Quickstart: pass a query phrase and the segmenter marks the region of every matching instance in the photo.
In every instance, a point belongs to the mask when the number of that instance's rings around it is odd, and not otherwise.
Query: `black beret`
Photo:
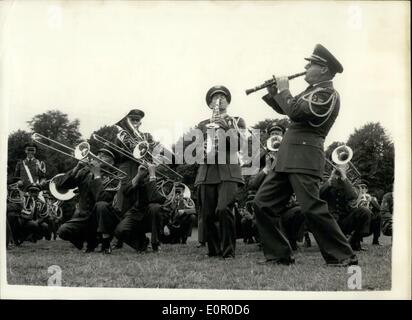
[[[285,129],[282,125],[274,123],[270,124],[267,128],[267,130],[266,130],[269,135],[272,131],[277,130],[281,131],[283,135],[285,133]]]
[[[311,56],[304,59],[314,63],[328,67],[332,73],[342,73],[343,71],[343,67],[339,61],[323,46],[321,44],[317,44]]]
[[[114,160],[115,160],[115,155],[109,150],[105,148],[102,148],[98,150],[98,153],[104,153],[109,156]]]
[[[231,101],[231,94],[229,90],[224,86],[213,86],[213,87],[209,89],[206,95],[206,99],[207,105],[210,105],[213,95],[217,93],[223,93],[226,97],[228,103],[232,102]]]
[[[40,191],[41,189],[40,185],[36,183],[34,183],[30,184],[27,188],[27,191]]]
[[[357,181],[356,179],[355,185],[357,186],[364,185],[368,186],[368,181],[364,179],[358,179]]]
[[[145,114],[142,110],[138,109],[131,109],[128,114],[115,124],[120,126],[123,120],[127,118],[127,117],[132,118],[137,118],[142,119],[145,115]]]
[[[26,147],[31,147],[36,149],[37,152],[37,145],[33,143],[29,142],[31,143],[27,143],[24,145],[24,149],[28,148]]]

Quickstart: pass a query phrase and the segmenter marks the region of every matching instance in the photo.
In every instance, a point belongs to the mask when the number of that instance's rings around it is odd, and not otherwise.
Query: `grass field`
[[[185,288],[257,290],[296,290],[327,291],[348,290],[347,285],[348,274],[346,269],[326,266],[314,241],[312,248],[301,248],[295,253],[296,263],[290,266],[263,266],[255,263],[264,257],[256,244],[247,245],[238,239],[236,258],[229,261],[205,257],[206,248],[197,248],[196,234],[185,245],[163,245],[158,253],[138,254],[125,245],[123,249],[113,251],[113,255],[104,255],[97,252],[87,254],[77,250],[69,243],[61,240],[53,241],[40,241],[36,243],[25,242],[20,246],[7,251],[7,269],[8,283],[15,285],[32,285],[43,286],[47,285],[49,266],[58,265],[62,270],[62,285],[76,287],[118,287],[147,288]],[[362,269],[362,290],[389,290],[391,286],[391,249],[390,238],[381,236],[382,247],[371,246],[371,238],[364,239],[364,245],[370,250],[358,254],[360,265]]]

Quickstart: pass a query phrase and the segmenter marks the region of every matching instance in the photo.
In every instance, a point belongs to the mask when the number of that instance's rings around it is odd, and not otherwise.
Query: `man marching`
[[[324,152],[324,141],[338,115],[340,105],[338,92],[333,88],[333,79],[336,73],[341,73],[343,68],[339,61],[325,48],[321,45],[316,45],[313,54],[307,60],[305,81],[311,85],[303,92],[294,98],[289,90],[289,81],[287,77],[276,78],[276,86],[268,87],[268,93],[262,99],[277,112],[289,116],[291,123],[280,145],[275,169],[267,175],[255,198],[257,226],[260,234],[266,233],[267,237],[261,239],[264,254],[266,259],[261,263],[289,264],[294,263],[290,244],[281,228],[281,217],[292,194],[295,193],[309,228],[313,234],[318,244],[323,257],[328,265],[343,266],[357,264],[357,259],[348,242],[335,220],[328,210],[327,203],[319,198],[319,184],[322,179],[325,159]]]
[[[235,230],[235,221],[233,211],[233,206],[236,200],[238,186],[243,184],[243,180],[239,163],[230,163],[230,158],[237,157],[238,146],[227,144],[223,154],[219,155],[222,149],[220,145],[225,142],[226,138],[224,134],[220,135],[217,133],[227,133],[229,130],[236,137],[234,141],[239,142],[236,128],[245,129],[245,123],[243,119],[229,116],[226,111],[228,106],[231,101],[231,95],[228,89],[223,86],[214,86],[206,93],[206,101],[209,108],[213,109],[213,114],[212,119],[208,119],[199,123],[197,127],[206,138],[211,124],[217,125],[219,129],[216,130],[217,136],[224,137],[223,139],[218,139],[216,144],[215,137],[209,137],[211,142],[211,157],[208,156],[204,164],[200,164],[195,181],[195,186],[199,186],[200,208],[200,214],[205,225],[205,230],[209,257],[220,256],[223,258],[234,258],[236,237]],[[223,160],[221,164],[219,160]]]

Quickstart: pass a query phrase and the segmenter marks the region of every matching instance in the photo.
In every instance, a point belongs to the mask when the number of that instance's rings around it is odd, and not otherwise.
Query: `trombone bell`
[[[267,139],[266,146],[269,151],[274,151],[274,152],[278,151],[279,148],[282,140],[282,137],[278,135],[273,135],[275,136],[272,136]]]
[[[333,162],[338,165],[344,165],[348,164],[351,160],[353,156],[353,150],[349,147],[345,145],[343,145],[338,147],[333,151],[333,152],[331,157]]]
[[[142,141],[138,143],[137,143],[134,149],[133,150],[133,154],[134,158],[138,159],[142,159],[147,153],[149,149],[149,143],[146,141]]]
[[[77,160],[82,160],[86,158],[89,154],[90,150],[90,146],[88,142],[82,142],[78,145],[77,145],[74,151],[74,155]]]

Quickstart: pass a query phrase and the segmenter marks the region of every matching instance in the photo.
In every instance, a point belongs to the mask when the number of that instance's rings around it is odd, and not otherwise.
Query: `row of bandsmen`
[[[290,234],[296,234],[296,230],[290,231],[290,225],[304,221],[305,226],[313,235],[327,265],[336,266],[345,266],[359,264],[355,251],[360,250],[362,237],[371,231],[372,214],[369,209],[351,204],[353,200],[359,195],[347,178],[345,169],[336,168],[320,189],[325,165],[324,141],[338,116],[340,108],[340,97],[333,85],[335,74],[343,72],[343,66],[326,48],[317,44],[311,56],[307,58],[305,80],[309,85],[305,90],[296,96],[291,95],[288,77],[280,77],[267,86],[268,93],[262,99],[278,113],[289,117],[290,124],[282,139],[276,157],[275,163],[267,165],[252,181],[257,191],[251,205],[255,216],[257,231],[265,258],[261,264],[291,264],[295,262]],[[205,226],[204,230],[209,256],[220,256],[225,259],[235,258],[235,220],[232,209],[235,202],[236,188],[241,184],[239,167],[232,165],[206,165],[200,165],[196,183],[199,188],[200,214]],[[230,93],[224,88],[219,99],[230,102]],[[296,198],[300,210],[293,204],[292,197]],[[227,121],[222,124],[223,128],[229,128]],[[373,241],[378,242],[377,235]]]
[[[335,180],[344,186],[347,181],[344,170],[336,169],[320,190],[325,163],[324,142],[338,115],[340,107],[339,93],[333,88],[333,77],[344,70],[342,65],[327,49],[317,44],[312,54],[307,60],[305,80],[310,86],[297,96],[291,96],[288,77],[275,78],[277,82],[267,87],[268,92],[262,99],[278,113],[289,117],[291,123],[284,135],[274,163],[263,169],[260,177],[255,177],[257,189],[252,205],[255,216],[257,229],[265,258],[261,263],[288,264],[295,263],[289,235],[297,231],[285,232],[285,216],[292,216],[291,221],[304,221],[305,226],[314,236],[324,259],[328,265],[345,266],[359,263],[354,252],[360,249],[360,242],[371,220],[371,216],[366,217],[364,209],[354,208],[345,219],[333,214],[335,209],[339,212],[341,205],[338,193],[331,192]],[[102,184],[102,174],[99,164],[84,167],[80,164],[64,175],[60,187],[66,188],[79,187],[79,203],[74,217],[59,228],[59,237],[71,241],[80,249],[86,241],[88,251],[94,250],[100,237],[104,252],[110,252],[110,241],[114,235],[138,251],[145,251],[150,240],[145,237],[146,232],[151,232],[151,247],[156,251],[158,247],[164,197],[155,190],[156,169],[153,165],[145,168],[126,158],[121,159],[117,166],[128,174],[114,200],[105,191]],[[209,257],[235,258],[236,244],[236,223],[234,208],[239,187],[244,184],[239,164],[219,163],[207,163],[199,165],[195,183],[197,189],[201,236],[207,245]],[[226,111],[232,99],[229,90],[222,86],[214,86],[207,92],[206,99],[209,108],[219,107],[219,117],[200,122],[197,126],[206,136],[208,125],[212,120],[222,129],[236,135],[232,128],[245,129],[246,125],[242,118],[229,116]],[[131,130],[129,123],[133,126],[132,131],[138,131],[144,115],[143,111],[135,109],[116,124],[124,130]],[[101,149],[97,156],[113,164],[115,156],[110,150]],[[356,196],[351,185],[347,184],[344,188],[350,195],[342,201],[346,207],[350,198]],[[229,159],[235,148],[227,147],[226,154]],[[299,208],[291,211],[295,206],[292,196],[296,198]]]
[[[321,182],[319,197],[327,203],[329,211],[334,217],[343,233],[348,237],[349,243],[354,251],[367,250],[360,245],[364,237],[373,236],[372,245],[380,245],[379,240],[381,233],[387,236],[392,236],[392,222],[393,200],[392,191],[384,195],[380,205],[377,198],[368,193],[368,182],[364,179],[358,179],[351,181],[347,176],[347,168],[343,166],[337,166],[326,179]],[[266,237],[265,233],[259,235],[255,212],[254,201],[255,196],[267,175],[276,165],[276,154],[266,154],[262,159],[259,173],[248,180],[248,194],[245,206],[239,209],[235,205],[235,214],[241,222],[241,228],[238,228],[245,242],[250,243],[259,242],[262,237]],[[305,236],[305,246],[311,246],[311,241],[308,235],[309,230],[305,223],[305,216],[303,215],[295,194],[292,195],[281,216],[281,223],[292,250],[296,251],[298,247],[297,242],[302,242]],[[277,135],[283,137],[286,129],[282,126],[275,123],[267,128],[269,136]]]
[[[152,249],[157,250],[160,242],[185,243],[191,232],[195,217],[195,208],[188,207],[183,195],[184,188],[177,185],[174,200],[166,206],[161,206],[165,199],[155,189],[156,171],[154,166],[138,167],[135,162],[120,159],[120,166],[129,172],[136,172],[132,179],[123,180],[121,188],[117,192],[105,187],[105,163],[114,165],[116,157],[112,151],[103,148],[98,151],[97,156],[102,162],[95,159],[86,164],[80,160],[74,168],[55,180],[58,190],[66,190],[78,188],[75,209],[70,220],[62,224],[63,216],[60,205],[47,190],[45,178],[45,164],[38,166],[39,160],[34,157],[38,149],[35,144],[25,144],[27,158],[17,163],[14,177],[10,178],[8,182],[7,221],[7,244],[12,243],[18,246],[25,241],[35,242],[43,238],[49,240],[58,235],[63,239],[72,242],[79,250],[87,243],[86,252],[92,252],[100,241],[104,253],[111,253],[110,241],[115,233],[119,240],[129,244],[138,251],[145,251],[149,240],[144,236],[146,232],[152,232]],[[127,115],[138,128],[144,113],[138,110],[133,110]]]

